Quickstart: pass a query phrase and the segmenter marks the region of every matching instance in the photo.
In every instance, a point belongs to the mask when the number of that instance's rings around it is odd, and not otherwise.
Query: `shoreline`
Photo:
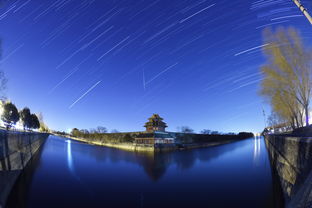
[[[138,152],[162,152],[175,151],[179,150],[180,151],[193,149],[211,147],[227,144],[242,140],[243,139],[235,139],[223,141],[216,142],[194,143],[187,144],[183,144],[182,147],[177,144],[173,144],[151,145],[146,145],[131,143],[118,143],[120,144],[112,143],[105,143],[97,141],[90,141],[86,139],[74,137],[68,137],[62,136],[62,137],[92,145],[103,146],[127,151]]]

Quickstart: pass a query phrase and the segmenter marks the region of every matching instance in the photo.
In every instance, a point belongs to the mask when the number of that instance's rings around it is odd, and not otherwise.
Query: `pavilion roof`
[[[145,123],[144,127],[148,126],[153,125],[153,121],[158,121],[159,126],[158,124],[158,126],[167,127],[166,123],[162,121],[164,119],[162,118],[157,114],[154,114],[148,119],[149,121]]]

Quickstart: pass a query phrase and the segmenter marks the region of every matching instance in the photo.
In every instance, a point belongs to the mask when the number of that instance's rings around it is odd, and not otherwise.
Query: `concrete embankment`
[[[297,207],[295,208],[311,207],[312,201],[312,138],[303,137],[294,137],[283,135],[266,135],[265,138],[266,145],[269,153],[270,161],[271,162],[274,175],[277,175],[282,189],[283,190],[286,207]]]
[[[90,144],[103,146],[115,148],[130,151],[152,152],[161,152],[179,150],[184,150],[191,149],[208,147],[226,144],[237,141],[241,140],[241,138],[237,139],[221,139],[218,141],[212,140],[214,141],[208,142],[199,143],[177,144],[146,144],[124,143],[110,143],[99,141],[93,141],[88,139],[73,137],[66,137],[70,139],[79,141]]]
[[[160,147],[155,147],[154,145],[144,144],[125,143],[110,143],[98,141],[91,141],[87,139],[74,137],[66,137],[73,140],[79,141],[90,144],[95,145],[103,146],[120,149],[130,151],[142,151],[151,152],[158,151],[171,150],[175,150],[177,146],[173,145],[168,145]]]
[[[24,169],[33,156],[35,154],[36,154],[49,135],[49,134],[33,132],[16,132],[10,131],[0,130],[0,208],[4,207],[8,196],[22,170]]]

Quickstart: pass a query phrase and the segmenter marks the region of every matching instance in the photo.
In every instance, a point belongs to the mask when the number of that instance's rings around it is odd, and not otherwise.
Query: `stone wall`
[[[103,142],[98,140],[96,141],[83,138],[71,137],[66,137],[68,138],[79,141],[84,142],[90,144],[109,147],[125,150],[130,151],[155,152],[162,151],[176,150],[176,146],[173,144],[156,145],[152,144],[146,144],[126,143],[111,143]]]
[[[100,137],[96,139],[92,138],[66,137],[67,138],[83,142],[90,144],[103,146],[121,149],[131,151],[154,152],[162,152],[178,150],[182,150],[208,147],[225,144],[249,138],[253,136],[249,134],[247,135],[215,135],[195,134],[175,133],[171,132],[167,132],[175,139],[175,144],[138,144],[134,142],[106,142],[112,140],[103,139]],[[141,133],[147,133],[145,132],[129,132],[125,133],[104,134],[104,135],[111,138],[117,138],[116,141],[125,136],[125,135],[136,136]]]
[[[269,153],[270,161],[272,165],[273,169],[273,173],[278,176],[280,183],[284,193],[285,202],[288,207],[307,207],[310,202],[312,198],[311,191],[312,187],[310,181],[309,181],[312,175],[311,168],[312,170],[312,138],[293,137],[280,135],[266,135],[265,138],[267,148]]]
[[[31,159],[33,155],[37,152],[45,141],[49,134],[30,132],[19,132],[0,130],[0,208],[3,207],[10,192],[18,177],[23,169]]]
[[[108,146],[115,147],[123,149],[136,150],[149,150],[153,151],[156,147],[151,148],[149,147],[154,145],[150,145],[144,144],[146,145],[135,144],[135,139],[147,133],[148,132],[124,132],[120,133],[112,133],[90,134],[85,134],[73,136],[60,135],[54,134],[62,137],[67,137],[76,140],[82,141],[87,143]],[[174,138],[176,144],[182,145],[186,148],[196,146],[200,147],[211,146],[208,144],[217,143],[221,144],[226,143],[233,141],[238,141],[244,139],[250,138],[254,136],[252,133],[246,133],[242,132],[237,135],[219,135],[187,133],[166,132],[170,137]],[[175,149],[171,147],[173,145],[166,145],[158,149],[165,149],[164,147],[170,147],[166,149]]]

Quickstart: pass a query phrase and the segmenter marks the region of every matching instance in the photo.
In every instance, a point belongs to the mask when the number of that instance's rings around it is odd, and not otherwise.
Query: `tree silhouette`
[[[80,137],[78,136],[82,133],[78,130],[80,129],[74,128],[73,128],[71,132],[71,135],[75,137]]]
[[[180,128],[182,130],[179,130],[183,133],[194,133],[194,130],[187,126],[183,126]]]
[[[31,116],[30,109],[27,107],[26,107],[19,112],[21,122],[22,122],[24,130],[27,128],[31,128],[31,124],[32,120],[31,122],[32,117]]]
[[[211,134],[212,131],[208,129],[204,129],[199,133],[204,134]]]
[[[97,133],[107,133],[107,128],[102,126],[98,126],[97,129]]]
[[[49,132],[50,131],[48,127],[45,123],[44,120],[43,115],[41,112],[37,114],[38,119],[40,124],[40,128],[39,131],[42,132]]]
[[[31,114],[30,118],[31,116],[31,121],[30,128],[35,129],[39,129],[40,127],[40,123],[38,117],[37,118],[36,114]]]
[[[19,114],[17,109],[15,105],[10,102],[8,102],[4,104],[3,109],[3,113],[1,117],[5,124],[7,129],[11,128],[12,125],[17,123],[16,122],[19,120]]]

